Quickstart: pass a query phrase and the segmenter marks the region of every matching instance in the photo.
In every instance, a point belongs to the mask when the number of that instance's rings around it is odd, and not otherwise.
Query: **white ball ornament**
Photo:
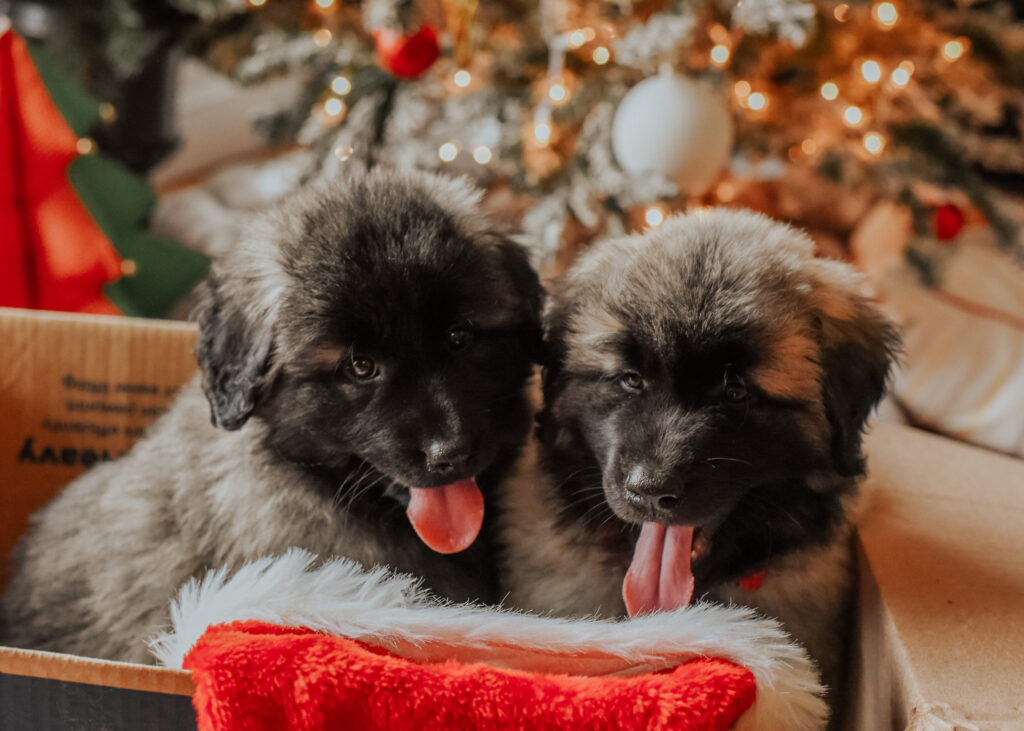
[[[616,110],[612,125],[612,147],[619,164],[631,174],[658,173],[677,182],[684,193],[699,194],[705,192],[729,160],[733,139],[733,125],[728,109],[719,95],[707,85],[664,71],[638,83],[626,93]]]

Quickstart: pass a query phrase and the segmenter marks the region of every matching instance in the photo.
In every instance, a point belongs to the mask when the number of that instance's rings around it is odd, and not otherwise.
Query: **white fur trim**
[[[461,656],[502,666],[537,671],[586,667],[590,674],[634,674],[672,666],[696,656],[718,656],[748,668],[757,681],[757,701],[734,728],[799,731],[824,728],[827,712],[817,675],[805,652],[791,641],[773,620],[760,618],[750,609],[699,604],[670,612],[624,620],[567,620],[470,605],[445,604],[429,597],[414,578],[377,568],[369,571],[346,559],[333,560],[315,568],[316,557],[299,549],[277,558],[265,558],[247,564],[229,578],[225,569],[210,572],[202,581],[189,581],[172,605],[173,630],[150,643],[161,664],[180,669],[185,656],[210,625],[251,619],[286,626],[300,626],[333,635],[348,637],[395,649],[405,656],[426,661],[439,660],[436,648],[457,648]]]

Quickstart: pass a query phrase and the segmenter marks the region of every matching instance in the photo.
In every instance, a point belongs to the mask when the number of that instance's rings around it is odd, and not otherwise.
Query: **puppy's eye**
[[[721,392],[724,400],[734,403],[740,403],[750,399],[750,393],[742,379],[732,374],[728,374],[725,379]]]
[[[640,374],[633,371],[628,371],[621,374],[618,379],[620,386],[626,391],[630,393],[637,393],[643,390],[645,384]]]
[[[373,360],[365,356],[359,355],[353,355],[347,364],[346,369],[353,378],[360,381],[369,381],[376,377],[379,373],[379,369]]]
[[[447,338],[447,343],[450,350],[455,351],[463,350],[469,346],[473,339],[473,331],[467,326],[455,326],[448,331]]]

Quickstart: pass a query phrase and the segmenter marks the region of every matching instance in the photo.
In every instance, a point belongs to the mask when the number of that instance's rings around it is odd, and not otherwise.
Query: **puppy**
[[[883,393],[898,339],[891,324],[858,291],[858,276],[845,264],[813,258],[813,244],[798,231],[749,212],[718,210],[669,219],[660,230],[595,245],[565,274],[546,311],[547,360],[544,378],[544,406],[538,420],[535,467],[525,462],[502,490],[503,579],[509,605],[564,615],[631,615],[687,605],[693,596],[753,606],[782,621],[836,683],[843,642],[842,620],[850,584],[851,502],[864,467],[860,434],[869,413]]]
[[[532,418],[524,387],[539,352],[542,290],[522,248],[500,235],[478,209],[479,193],[463,182],[423,174],[375,172],[347,184],[326,182],[301,192],[252,224],[243,243],[214,268],[203,295],[196,352],[201,373],[128,455],[84,474],[34,517],[32,529],[18,549],[14,575],[3,601],[7,644],[125,661],[150,662],[146,641],[169,621],[169,602],[182,583],[214,566],[236,567],[246,561],[297,546],[324,557],[342,556],[420,576],[435,593],[452,600],[493,599],[497,582],[481,527],[485,494],[515,460]]]

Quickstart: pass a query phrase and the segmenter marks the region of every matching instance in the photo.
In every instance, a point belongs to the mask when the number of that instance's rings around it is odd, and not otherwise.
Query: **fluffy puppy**
[[[512,606],[565,615],[640,613],[686,605],[693,596],[753,606],[783,621],[835,682],[843,636],[841,621],[850,585],[851,499],[862,471],[861,430],[869,413],[883,393],[897,341],[892,325],[858,291],[858,276],[845,264],[813,258],[813,244],[800,232],[750,212],[716,210],[668,220],[660,230],[596,244],[565,274],[544,315],[548,350],[534,467],[525,463],[503,489],[504,589]]]
[[[203,293],[196,353],[201,373],[127,456],[84,473],[38,514],[16,554],[14,575],[3,601],[8,644],[134,662],[151,661],[145,641],[169,622],[168,605],[179,585],[212,567],[229,566],[298,546],[323,557],[347,556],[368,566],[382,564],[419,576],[439,595],[455,600],[492,599],[497,586],[485,538],[476,541],[484,509],[482,494],[512,465],[531,422],[524,386],[540,347],[541,288],[522,248],[501,235],[478,210],[479,193],[463,182],[423,174],[376,172],[348,183],[324,182],[302,192],[254,222],[239,247],[215,267]]]

